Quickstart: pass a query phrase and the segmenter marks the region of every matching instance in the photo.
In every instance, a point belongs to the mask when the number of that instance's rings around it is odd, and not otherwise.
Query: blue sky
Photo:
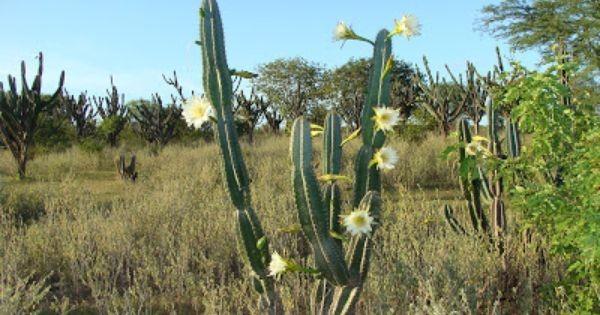
[[[5,82],[7,74],[18,74],[20,61],[25,60],[31,75],[37,65],[35,58],[38,51],[43,51],[45,56],[44,90],[48,91],[56,86],[60,70],[66,70],[66,87],[72,93],[87,90],[94,94],[104,94],[112,74],[119,89],[126,94],[128,100],[148,96],[155,91],[167,96],[174,91],[162,81],[161,74],[176,70],[185,89],[201,90],[201,71],[199,47],[193,43],[198,37],[198,14],[199,0],[162,1],[146,0],[107,0],[103,1],[59,0],[18,1],[14,0],[0,0],[0,27],[3,31],[0,59],[0,81]],[[507,58],[517,58],[526,65],[533,66],[538,58],[536,53],[512,53],[505,44],[475,30],[480,9],[486,4],[499,1],[379,0],[317,0],[288,1],[284,0],[219,0],[224,23],[228,60],[231,68],[253,70],[258,65],[277,58],[298,56],[332,67],[343,63],[352,57],[369,57],[372,51],[366,43],[348,42],[341,49],[341,44],[332,41],[332,29],[340,19],[350,24],[359,35],[372,39],[381,27],[392,28],[394,19],[411,13],[420,19],[422,26],[422,36],[409,40],[394,38],[394,54],[399,58],[420,65],[422,56],[427,55],[434,70],[444,71],[443,66],[446,62],[452,69],[463,71],[466,60],[472,60],[480,70],[488,70],[495,62],[494,46],[499,45]]]

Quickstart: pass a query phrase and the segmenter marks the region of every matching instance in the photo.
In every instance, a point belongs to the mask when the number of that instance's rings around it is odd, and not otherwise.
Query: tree
[[[326,77],[326,97],[333,108],[341,115],[344,120],[352,129],[356,129],[360,124],[360,116],[365,99],[368,79],[371,65],[371,60],[362,58],[360,59],[351,59],[341,66],[331,71]],[[395,60],[391,75],[391,94],[390,107],[399,109],[402,117],[405,121],[417,107],[417,97],[420,93],[420,87],[416,85],[412,79],[417,73],[407,62]]]
[[[553,61],[558,47],[574,57],[575,61],[586,66],[596,73],[600,67],[600,6],[600,2],[595,0],[504,0],[498,4],[488,5],[482,9],[483,17],[480,23],[481,29],[499,38],[506,38],[515,49],[522,50],[534,48],[539,48],[549,62]]]
[[[39,116],[45,113],[49,113],[59,102],[60,95],[64,82],[64,70],[61,74],[58,87],[54,94],[50,97],[43,97],[41,91],[43,67],[43,56],[41,52],[39,54],[39,65],[37,74],[31,87],[27,84],[25,62],[21,62],[21,83],[22,87],[20,93],[17,88],[16,79],[10,75],[8,77],[8,89],[6,92],[1,82],[0,85],[0,138],[4,145],[8,147],[14,158],[17,163],[19,179],[23,179],[26,175],[26,167],[27,163],[31,158],[31,154],[30,150],[34,142],[34,134],[37,129]]]
[[[347,62],[331,71],[327,77],[327,97],[332,106],[352,129],[357,129],[360,125],[361,113],[365,99],[371,61],[362,57],[361,59],[351,59]]]
[[[303,115],[309,115],[311,111],[319,102],[323,94],[324,75],[325,69],[320,65],[306,60],[302,58],[293,58],[291,59],[279,59],[259,66],[258,71],[258,78],[254,79],[254,86],[258,92],[264,95],[283,116],[286,120],[291,121],[297,117]]]
[[[103,98],[98,98],[94,97],[93,99],[99,114],[102,118],[102,121],[100,125],[100,131],[105,137],[107,141],[112,147],[116,147],[118,142],[118,137],[127,122],[126,116],[127,112],[127,108],[124,104],[124,94],[119,94],[112,77],[110,78],[111,84],[111,91],[107,90],[107,96]]]
[[[421,79],[422,75],[409,64],[401,60],[395,60],[391,75],[391,92],[390,107],[395,108],[399,110],[401,119],[405,121],[409,119],[418,107],[418,97],[422,94],[422,90],[418,84],[417,80]]]

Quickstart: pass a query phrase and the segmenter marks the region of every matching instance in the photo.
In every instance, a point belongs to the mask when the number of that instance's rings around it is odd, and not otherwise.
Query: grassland
[[[257,298],[237,249],[233,211],[221,179],[218,148],[210,143],[191,147],[172,145],[156,156],[145,150],[138,150],[140,179],[134,184],[119,180],[113,162],[119,152],[108,149],[98,153],[87,153],[77,148],[38,156],[29,164],[30,179],[16,181],[14,163],[6,151],[0,157],[0,173],[2,177],[2,215],[0,229],[0,314],[28,313],[37,310],[59,313],[159,313],[256,314]],[[546,245],[533,241],[529,247],[522,244],[517,215],[511,212],[504,260],[481,239],[452,233],[439,208],[445,203],[462,205],[452,164],[438,158],[447,143],[434,136],[417,145],[396,140],[393,144],[402,157],[398,168],[384,175],[382,226],[375,236],[378,240],[367,285],[357,310],[362,314],[489,314],[550,313],[560,308],[560,292],[546,292],[543,285],[560,278],[561,261],[541,254]],[[278,230],[297,223],[291,188],[287,137],[258,138],[254,146],[244,145],[256,207],[274,250],[307,265],[307,247],[299,234],[287,234]],[[289,314],[306,314],[312,290],[304,275],[288,274],[277,284]],[[346,174],[351,175],[352,160],[346,159]],[[346,197],[352,188],[346,184]]]

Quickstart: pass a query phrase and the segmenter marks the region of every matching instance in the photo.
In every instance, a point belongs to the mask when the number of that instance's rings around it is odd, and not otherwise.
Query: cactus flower
[[[189,126],[198,129],[213,116],[212,111],[212,107],[209,101],[206,97],[202,97],[192,96],[184,105],[182,114],[185,120]]]
[[[399,116],[399,112],[400,111],[385,107],[375,107],[373,109],[375,114],[374,119],[375,123],[375,127],[379,130],[386,131],[393,131],[393,129],[398,123],[400,119]]]
[[[471,142],[466,145],[465,149],[465,153],[468,155],[473,156],[477,156],[478,154],[482,154],[485,158],[486,157],[492,153],[485,147],[489,142],[490,141],[486,138],[481,136],[474,136]]]
[[[399,159],[396,151],[389,147],[384,147],[375,153],[371,162],[371,165],[375,164],[379,170],[390,170],[395,168],[395,166]]]
[[[340,21],[336,26],[334,29],[334,40],[339,41],[339,40],[343,40],[356,39],[357,37],[356,33],[352,30],[352,28],[342,21]]]
[[[287,261],[276,252],[273,252],[269,266],[269,276],[275,277],[276,278],[281,277],[279,276],[289,270],[289,262]]]
[[[343,217],[343,223],[349,233],[354,236],[363,234],[368,235],[372,230],[372,225],[374,220],[372,216],[365,210],[358,210],[352,212],[348,215]]]
[[[393,30],[389,36],[396,35],[401,35],[407,38],[420,35],[421,26],[416,17],[412,15],[405,15],[399,20],[395,20],[395,26]]]

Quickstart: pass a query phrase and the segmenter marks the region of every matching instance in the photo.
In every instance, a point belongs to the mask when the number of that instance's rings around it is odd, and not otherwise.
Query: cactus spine
[[[268,244],[265,240],[264,232],[251,204],[249,181],[248,175],[237,136],[233,118],[232,102],[233,96],[231,73],[226,59],[223,29],[219,10],[215,0],[203,0],[200,12],[200,37],[202,49],[203,81],[204,92],[214,108],[217,128],[217,136],[223,159],[224,173],[231,201],[236,209],[235,213],[239,232],[239,238],[245,251],[247,260],[253,270],[255,287],[262,294],[261,303],[267,307],[269,313],[281,313],[282,308],[280,300],[275,291],[272,278],[268,277],[267,270],[270,260]]]

